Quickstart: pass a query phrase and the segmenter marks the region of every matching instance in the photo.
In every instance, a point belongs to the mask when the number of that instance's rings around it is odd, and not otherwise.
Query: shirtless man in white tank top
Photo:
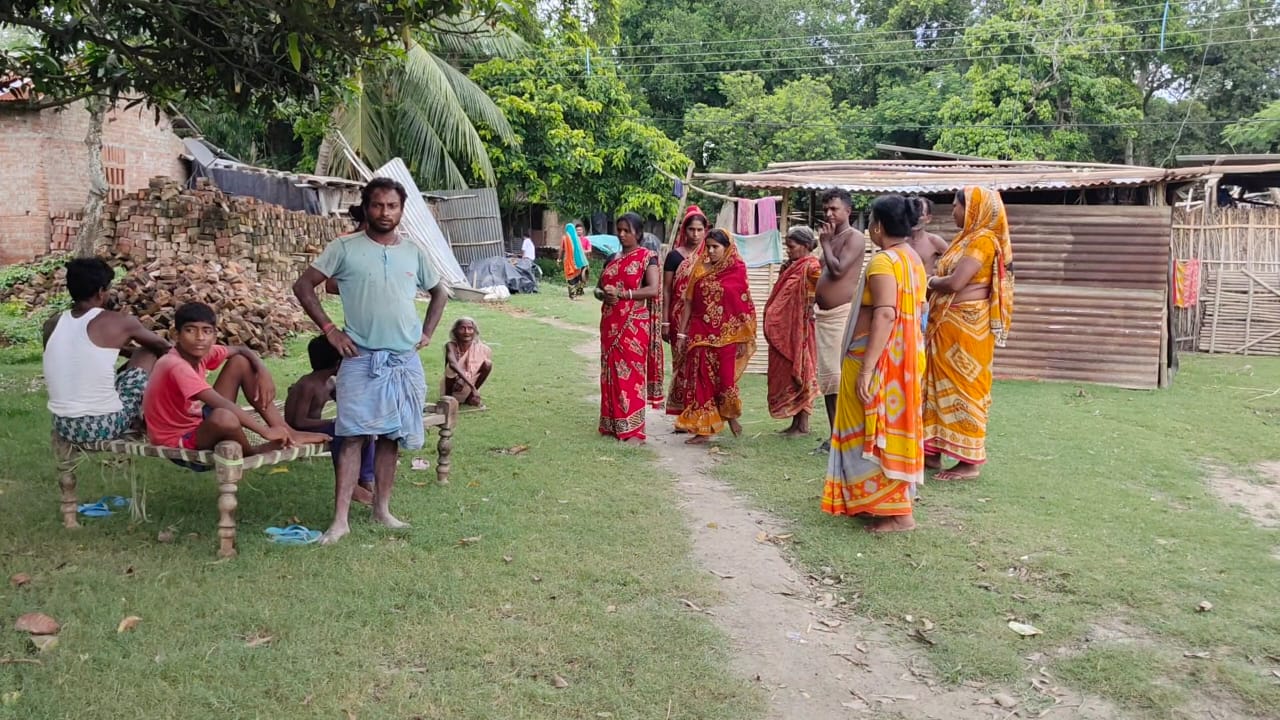
[[[114,277],[112,269],[99,258],[78,258],[67,263],[67,285],[73,302],[72,309],[50,319],[44,326],[44,344],[43,369],[49,397],[48,407],[54,418],[54,430],[64,439],[77,443],[115,439],[137,425],[140,418],[143,393],[152,367],[159,356],[168,352],[171,344],[143,326],[137,318],[105,309],[108,289]],[[122,353],[130,358],[117,373],[116,362]]]

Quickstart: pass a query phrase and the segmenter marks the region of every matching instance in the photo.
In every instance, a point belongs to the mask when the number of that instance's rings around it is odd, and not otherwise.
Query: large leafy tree
[[[797,161],[859,157],[872,149],[869,135],[859,126],[866,114],[845,104],[834,104],[830,86],[816,79],[805,76],[786,83],[773,92],[766,92],[764,80],[753,73],[737,73],[722,77],[720,90],[727,100],[724,108],[698,104],[687,113],[681,145],[706,170],[729,172],[756,171],[773,161]]]
[[[510,147],[501,142],[492,127],[481,126],[504,203],[518,200],[549,205],[566,215],[584,215],[596,211],[636,211],[652,217],[671,218],[676,208],[670,185],[654,168],[682,174],[689,162],[672,140],[640,118],[634,98],[612,68],[603,64],[587,72],[584,54],[596,46],[581,33],[567,32],[533,55],[511,60],[496,59],[474,68],[470,77],[492,97],[511,125],[520,144]]]
[[[1228,127],[1223,132],[1223,137],[1237,152],[1260,153],[1269,153],[1280,152],[1280,100],[1275,100],[1249,118]]]
[[[80,253],[91,252],[107,187],[101,163],[102,120],[109,105],[123,97],[137,98],[157,105],[197,98],[226,101],[244,107],[265,96],[277,98],[316,98],[339,87],[355,69],[381,55],[414,24],[462,10],[464,0],[382,0],[378,2],[314,2],[310,0],[11,0],[0,5],[0,26],[24,28],[32,33],[30,41],[2,52],[0,75],[32,78],[34,90],[26,101],[0,103],[0,111],[34,111],[86,101],[91,120],[87,141],[93,183],[77,248]],[[498,0],[475,0],[482,12],[496,6]]]

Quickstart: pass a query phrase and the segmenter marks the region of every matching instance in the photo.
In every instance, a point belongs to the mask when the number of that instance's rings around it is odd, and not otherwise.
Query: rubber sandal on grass
[[[320,539],[322,533],[317,530],[312,530],[300,525],[291,525],[284,528],[268,527],[265,531],[272,543],[282,545],[307,545],[315,543]]]

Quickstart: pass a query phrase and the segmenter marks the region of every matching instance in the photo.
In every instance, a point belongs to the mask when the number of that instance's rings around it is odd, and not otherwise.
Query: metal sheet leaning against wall
[[[465,267],[479,259],[504,256],[504,249],[501,219],[496,191],[490,187],[464,190],[438,191],[429,191],[428,195],[444,197],[450,199],[432,201],[431,207],[459,263]]]

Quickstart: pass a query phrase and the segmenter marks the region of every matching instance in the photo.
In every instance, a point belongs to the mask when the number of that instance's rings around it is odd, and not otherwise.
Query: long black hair
[[[898,194],[890,194],[878,197],[871,203],[870,214],[872,222],[879,222],[887,233],[893,237],[910,237],[920,218],[919,206],[910,199]]]

